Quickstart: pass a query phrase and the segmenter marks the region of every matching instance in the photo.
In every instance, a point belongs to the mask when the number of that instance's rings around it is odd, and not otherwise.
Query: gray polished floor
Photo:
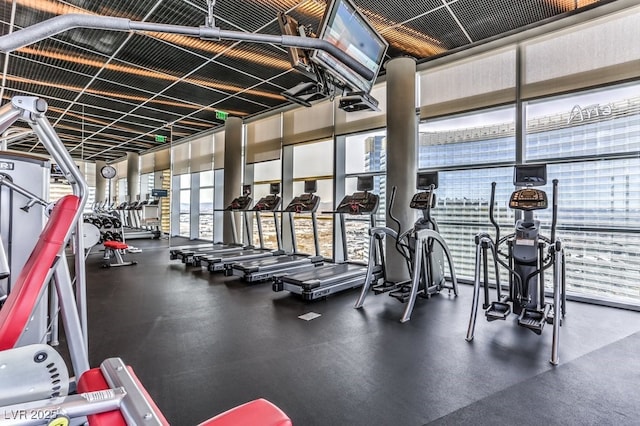
[[[640,424],[640,406],[636,398],[640,374],[640,313],[571,302],[561,331],[560,366],[550,366],[551,327],[538,336],[510,321],[478,322],[474,343],[464,341],[473,288],[463,285],[458,299],[444,294],[417,303],[410,323],[398,323],[404,306],[386,295],[368,297],[363,310],[352,309],[358,293],[353,290],[310,304],[289,293],[273,293],[270,284],[247,285],[236,278],[213,274],[169,260],[168,241],[136,240],[129,243],[141,248],[143,253],[127,255],[140,263],[131,267],[100,269],[100,254],[91,254],[87,260],[91,364],[97,366],[104,357],[119,356],[132,366],[172,425],[193,425],[231,407],[262,396],[282,408],[298,426],[341,425],[509,424],[530,425]],[[309,322],[297,317],[311,311],[322,315]]]

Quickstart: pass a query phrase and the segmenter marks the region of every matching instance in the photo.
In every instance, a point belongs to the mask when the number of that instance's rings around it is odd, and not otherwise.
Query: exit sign
[[[163,143],[167,141],[167,137],[163,135],[155,135],[155,142]]]
[[[216,118],[217,119],[225,121],[228,117],[228,112],[216,110],[215,112]]]

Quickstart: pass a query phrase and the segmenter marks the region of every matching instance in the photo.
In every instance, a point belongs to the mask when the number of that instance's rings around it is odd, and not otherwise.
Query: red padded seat
[[[285,413],[276,406],[265,399],[257,399],[226,411],[200,424],[199,426],[292,426],[292,422]],[[78,392],[89,392],[110,389],[99,368],[88,370],[83,374],[78,382]],[[119,410],[88,416],[89,426],[126,426],[126,422]],[[129,371],[136,381],[154,410],[164,424],[168,423],[129,366]]]
[[[214,417],[211,419],[200,424],[199,426],[291,426],[292,422],[286,414],[275,405],[264,399],[258,399],[231,409]]]
[[[85,372],[78,381],[77,388],[79,393],[98,391],[105,390],[110,388],[99,368],[95,368]],[[127,423],[119,410],[96,414],[88,416],[89,426],[127,426]],[[166,420],[157,406],[133,371],[131,367],[128,367],[130,373],[138,385],[151,407],[162,423],[164,425],[169,425],[168,421]]]
[[[128,245],[126,243],[115,241],[105,241],[103,244],[105,248],[116,250],[127,249]]]

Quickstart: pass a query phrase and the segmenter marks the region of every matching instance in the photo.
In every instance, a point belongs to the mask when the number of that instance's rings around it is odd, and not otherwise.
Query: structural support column
[[[128,196],[130,201],[134,201],[137,200],[140,193],[140,186],[139,163],[139,155],[136,153],[127,153],[127,176]]]
[[[415,191],[417,166],[416,156],[417,142],[417,119],[415,101],[416,86],[415,85],[416,63],[413,58],[401,57],[390,60],[386,65],[387,87],[387,126],[386,159],[387,165],[386,200],[390,202],[392,187],[397,187],[394,205],[393,215],[401,222],[403,232],[412,227],[415,220],[415,212],[408,207]],[[395,242],[388,238],[386,242],[387,266],[387,273],[390,280],[397,281],[408,279],[409,277],[405,259],[396,250]],[[387,211],[387,225],[394,227],[394,223],[390,218]]]
[[[106,162],[102,161],[96,161],[96,173],[95,202],[102,202],[106,200],[110,203],[112,201],[106,199],[109,195],[107,193],[107,188],[108,180],[104,178],[100,172],[102,168],[106,166]]]
[[[226,120],[225,127],[224,175],[224,204],[226,208],[235,198],[241,195],[242,175],[242,119],[237,117],[230,117]],[[223,221],[223,242],[230,243],[233,241],[233,232],[230,214],[225,214]],[[236,213],[236,223],[238,226],[238,235],[240,235],[242,224],[240,215]]]

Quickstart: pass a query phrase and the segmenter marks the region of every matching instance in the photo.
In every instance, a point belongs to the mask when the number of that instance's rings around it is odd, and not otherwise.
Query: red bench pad
[[[199,426],[291,426],[292,423],[288,416],[276,406],[270,402],[264,399],[258,399],[233,408],[218,415],[211,419],[200,424]]]
[[[43,288],[47,284],[46,279],[55,260],[65,245],[65,238],[69,230],[73,226],[74,218],[80,204],[79,197],[72,195],[68,195],[59,200],[54,206],[49,219],[34,248],[17,278],[0,312],[0,351],[15,347],[27,324]]]
[[[127,249],[128,245],[125,243],[120,242],[116,241],[105,241],[103,244],[105,248],[108,248],[116,250],[119,249]]]
[[[110,388],[99,368],[94,368],[84,373],[78,382],[77,388],[79,393],[105,390]],[[128,426],[120,411],[111,411],[88,416],[89,426]],[[133,371],[131,367],[128,367],[129,371],[154,411],[164,425],[169,425],[168,421],[166,420]]]

